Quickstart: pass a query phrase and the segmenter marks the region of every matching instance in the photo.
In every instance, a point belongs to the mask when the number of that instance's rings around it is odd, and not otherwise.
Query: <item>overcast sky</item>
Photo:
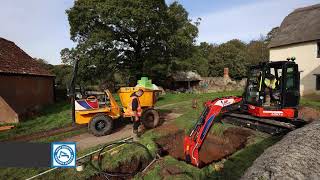
[[[236,38],[247,42],[252,39],[256,39],[270,31],[274,27],[279,26],[284,17],[297,8],[314,4],[319,3],[319,0],[225,0],[177,0],[188,10],[190,18],[196,20],[199,16],[202,20],[199,29],[199,33],[198,42],[206,41],[212,43],[221,43]],[[0,0],[0,36],[14,42],[21,48],[33,57],[44,58],[52,64],[60,64],[60,50],[66,47],[72,47],[74,43],[70,40],[69,27],[65,10],[71,8],[73,4],[73,0]],[[167,4],[173,2],[173,0],[166,0]]]

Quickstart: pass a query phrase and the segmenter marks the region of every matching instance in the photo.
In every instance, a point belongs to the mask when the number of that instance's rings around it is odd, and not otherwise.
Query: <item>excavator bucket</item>
[[[194,140],[193,142],[189,136],[186,136],[184,139],[184,148],[185,160],[187,163],[196,164],[199,160],[199,153],[197,148],[194,148],[195,146]],[[193,154],[193,158],[191,160],[191,154]],[[195,150],[193,153],[192,150]]]

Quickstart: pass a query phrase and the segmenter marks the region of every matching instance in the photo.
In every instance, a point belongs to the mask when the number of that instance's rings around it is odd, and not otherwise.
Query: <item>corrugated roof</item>
[[[48,70],[42,67],[40,63],[35,60],[27,54],[14,43],[10,41],[0,37],[0,73],[24,74],[33,75],[50,76],[54,76]]]
[[[269,45],[270,48],[275,47],[292,44],[309,41],[320,40],[320,4],[315,5],[297,9],[288,15],[283,21],[276,36],[272,39]]]

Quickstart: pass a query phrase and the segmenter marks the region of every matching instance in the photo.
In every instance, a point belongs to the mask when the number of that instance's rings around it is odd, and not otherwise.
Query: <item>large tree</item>
[[[35,60],[39,62],[41,66],[49,71],[53,74],[55,75],[55,84],[56,88],[63,88],[61,89],[67,88],[70,82],[72,73],[72,66],[66,64],[60,65],[55,65],[49,64],[47,60],[40,58],[34,58]]]
[[[80,60],[79,67],[79,73],[82,79],[112,79],[114,73],[118,73],[126,75],[126,77],[136,79],[143,75],[148,75],[152,77],[164,77],[170,72],[180,68],[181,62],[192,56],[193,44],[198,32],[197,28],[188,18],[188,14],[182,6],[176,2],[167,7],[165,0],[77,0],[72,8],[67,11],[69,21],[71,28],[70,32],[71,38],[78,45],[73,49],[69,50],[65,49],[61,52],[63,58],[67,63],[76,56]],[[90,68],[94,63],[95,69]]]
[[[255,65],[253,64],[258,64],[259,62],[268,61],[269,59],[269,55],[268,42],[265,37],[261,36],[260,39],[256,40],[253,40],[249,42],[247,46],[248,54],[248,60],[250,64]]]
[[[62,65],[54,65],[52,69],[51,68],[51,72],[55,74],[55,85],[59,88],[64,89],[69,87],[71,79],[72,75],[72,66],[68,65],[64,65],[60,64]]]
[[[249,64],[248,59],[247,48],[246,44],[239,40],[232,40],[225,43],[216,46],[212,46],[212,48],[209,52],[208,58],[209,66],[209,76],[223,76],[223,69],[225,68],[229,68],[230,76],[233,78],[240,79],[246,76],[247,70],[247,68]]]

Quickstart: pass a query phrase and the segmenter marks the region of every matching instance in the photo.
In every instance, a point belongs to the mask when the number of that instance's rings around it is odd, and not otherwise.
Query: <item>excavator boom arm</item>
[[[184,138],[184,150],[186,161],[194,165],[199,166],[200,162],[199,161],[199,151],[212,125],[220,120],[220,116],[224,113],[232,111],[239,108],[239,105],[242,101],[242,97],[231,96],[231,97],[218,98],[211,101],[206,102],[204,110],[201,115],[198,121],[195,125],[190,134]]]

